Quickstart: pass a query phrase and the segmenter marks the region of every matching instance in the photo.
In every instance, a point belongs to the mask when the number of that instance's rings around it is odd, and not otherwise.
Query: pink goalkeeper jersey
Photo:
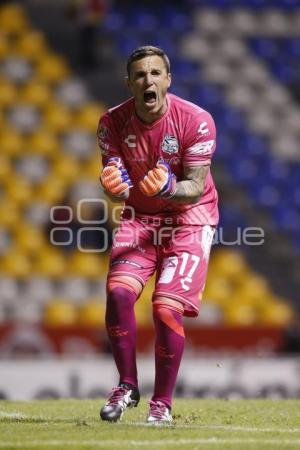
[[[168,162],[177,177],[177,181],[182,180],[184,175],[184,167],[193,167],[211,164],[211,159],[216,147],[216,133],[214,121],[209,113],[196,105],[168,92],[167,97],[168,108],[164,115],[156,121],[150,124],[143,123],[136,115],[133,98],[111,109],[101,117],[97,134],[104,166],[110,157],[120,157],[129,174],[134,186],[131,190],[126,205],[133,207],[137,216],[161,218],[171,218],[179,224],[191,224],[216,225],[218,221],[218,195],[210,171],[206,179],[204,193],[197,204],[182,204],[156,197],[148,198],[139,190],[138,183],[157,162],[161,158]]]

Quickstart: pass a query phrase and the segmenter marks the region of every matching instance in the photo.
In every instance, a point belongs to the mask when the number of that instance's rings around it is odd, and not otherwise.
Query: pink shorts
[[[199,304],[205,283],[211,246],[215,229],[209,225],[181,225],[177,227],[151,223],[144,224],[141,219],[136,218],[132,220],[123,220],[115,236],[110,257],[110,267],[108,278],[117,275],[126,275],[131,276],[140,281],[143,287],[156,270],[156,279],[153,297],[163,296],[177,300],[183,304],[185,316],[197,316],[199,312]]]

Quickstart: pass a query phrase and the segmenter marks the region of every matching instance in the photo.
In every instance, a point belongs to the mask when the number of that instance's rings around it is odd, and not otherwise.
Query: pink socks
[[[182,318],[183,313],[179,310],[173,308],[160,303],[155,302],[153,305],[153,315],[156,334],[155,351],[155,381],[153,401],[161,401],[171,409],[172,397],[183,352],[185,339]],[[107,333],[111,343],[113,354],[120,377],[120,382],[127,383],[132,385],[138,388],[136,360],[136,324],[134,310],[134,306],[137,296],[134,292],[123,287],[114,287],[107,296],[106,323]]]
[[[136,324],[134,310],[134,306],[137,296],[134,292],[122,287],[114,287],[109,293],[107,298],[106,317],[106,323],[107,333],[111,343],[113,355],[120,375],[120,382],[128,383],[136,387],[138,386],[137,378],[136,355]]]
[[[179,368],[183,353],[185,337],[184,332],[182,318],[183,313],[160,303],[153,303],[153,314],[156,333],[155,354],[155,367],[156,371],[154,393],[152,400],[162,402],[171,408],[172,400],[172,396],[176,381]]]

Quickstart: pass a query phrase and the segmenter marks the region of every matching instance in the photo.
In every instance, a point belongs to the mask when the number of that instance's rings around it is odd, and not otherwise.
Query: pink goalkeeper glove
[[[160,159],[157,163],[155,168],[149,171],[147,175],[139,183],[139,187],[143,194],[149,197],[160,196],[166,198],[170,198],[174,195],[176,188],[176,176],[172,172],[170,167],[168,163]]]
[[[108,161],[101,174],[100,179],[102,185],[107,192],[116,197],[122,198],[127,194],[125,194],[133,185],[130,179],[126,168],[124,168],[121,162],[121,159],[117,157],[111,157]]]

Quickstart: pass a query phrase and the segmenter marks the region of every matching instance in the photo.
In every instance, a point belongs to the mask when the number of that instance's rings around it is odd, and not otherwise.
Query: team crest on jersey
[[[172,154],[178,152],[179,145],[178,142],[177,138],[175,136],[167,134],[164,138],[162,144],[162,150],[167,153],[170,154]]]

